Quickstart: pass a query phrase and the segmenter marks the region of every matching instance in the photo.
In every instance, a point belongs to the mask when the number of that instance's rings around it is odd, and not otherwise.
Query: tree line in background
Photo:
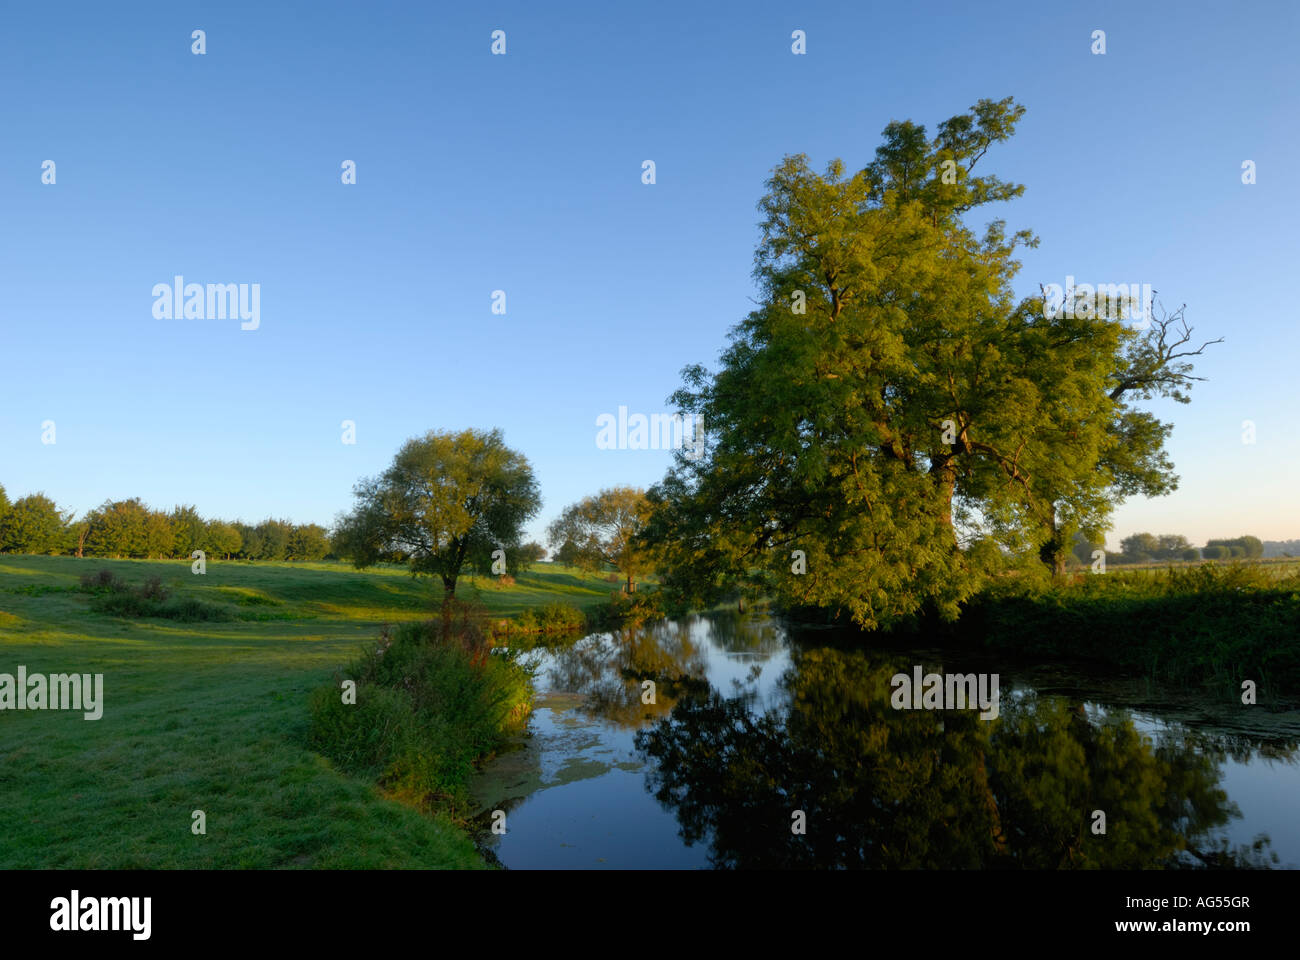
[[[328,530],[317,524],[297,524],[270,518],[255,525],[202,517],[194,506],[179,505],[169,512],[152,509],[137,498],[106,502],[78,518],[70,511],[63,511],[44,493],[29,494],[11,503],[0,485],[0,548],[1,552],[130,558],[188,558],[198,549],[213,558],[271,560],[319,560],[334,555]]]
[[[1266,556],[1265,543],[1256,537],[1248,535],[1231,538],[1209,539],[1204,547],[1194,547],[1184,536],[1170,534],[1158,535],[1142,532],[1121,539],[1119,553],[1106,552],[1107,564],[1135,564],[1157,562],[1245,559],[1256,559]],[[1082,566],[1093,563],[1093,552],[1102,547],[1090,543],[1082,534],[1076,534],[1073,550],[1074,557]]]

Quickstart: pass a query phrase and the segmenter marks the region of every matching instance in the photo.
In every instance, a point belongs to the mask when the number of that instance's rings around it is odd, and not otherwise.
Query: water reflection
[[[1224,787],[1224,763],[1282,763],[1294,777],[1296,743],[1151,722],[1093,696],[1040,694],[1032,682],[1004,680],[1000,717],[986,722],[974,711],[893,710],[889,679],[921,662],[927,672],[944,670],[932,654],[875,652],[841,646],[830,633],[792,638],[772,620],[731,615],[663,623],[586,638],[568,649],[547,654],[544,690],[582,695],[565,703],[590,718],[583,735],[604,724],[607,744],[628,741],[617,771],[595,773],[583,787],[557,781],[570,799],[536,807],[556,819],[581,803],[600,822],[601,782],[607,779],[626,813],[630,771],[641,766],[644,784],[675,821],[682,864],[734,868],[1012,869],[1265,868],[1279,863],[1266,834],[1232,846],[1226,828],[1243,815]],[[660,824],[644,815],[623,829],[647,823],[633,859],[652,849],[658,866],[673,862]],[[544,822],[529,821],[528,863],[545,864]],[[565,824],[565,848],[581,845],[576,822]],[[807,832],[792,833],[792,812],[803,811]],[[1097,810],[1105,815],[1105,833],[1094,832]],[[509,866],[512,848],[507,841],[497,852]],[[576,752],[563,762],[582,763]]]

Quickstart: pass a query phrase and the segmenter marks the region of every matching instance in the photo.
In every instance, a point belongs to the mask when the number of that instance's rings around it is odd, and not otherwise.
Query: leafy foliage
[[[612,566],[626,578],[628,592],[633,592],[638,576],[650,565],[650,551],[638,538],[648,518],[651,508],[643,489],[623,486],[602,490],[598,494],[571,505],[548,527],[548,538],[552,547],[565,554],[564,562],[573,563],[587,570],[595,570],[606,564]]]
[[[540,497],[531,466],[522,455],[506,447],[499,429],[488,432],[468,430],[459,433],[432,432],[404,443],[388,470],[378,477],[361,481],[355,488],[356,506],[351,514],[340,519],[335,535],[341,550],[361,569],[399,551],[408,557],[412,573],[439,575],[448,596],[454,595],[458,577],[471,564],[487,572],[493,550],[504,550],[508,574],[517,575],[522,559],[522,525],[540,509]]]

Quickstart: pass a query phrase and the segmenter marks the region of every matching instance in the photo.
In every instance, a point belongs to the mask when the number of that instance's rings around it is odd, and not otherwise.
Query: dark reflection
[[[778,705],[758,714],[749,696],[725,697],[698,684],[680,687],[670,714],[636,736],[636,747],[655,762],[648,778],[658,800],[676,813],[686,843],[708,843],[712,864],[726,868],[950,868],[1113,869],[1209,867],[1266,867],[1276,860],[1263,836],[1251,847],[1231,849],[1214,833],[1240,814],[1222,789],[1216,753],[1148,739],[1123,715],[1091,720],[1080,701],[1003,692],[999,719],[983,721],[976,711],[897,711],[890,706],[890,677],[911,670],[911,662],[822,647],[794,654]],[[657,662],[684,676],[692,671],[690,631]],[[649,653],[631,643],[618,654],[620,670]],[[628,708],[625,683],[614,704],[631,718],[647,707]],[[792,833],[792,813],[800,809],[806,817],[806,834]],[[1105,834],[1093,833],[1094,810],[1105,812]]]

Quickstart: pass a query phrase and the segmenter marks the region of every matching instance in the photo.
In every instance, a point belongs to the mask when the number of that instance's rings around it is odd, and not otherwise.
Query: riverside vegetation
[[[525,723],[532,697],[528,669],[516,651],[538,643],[559,644],[620,617],[642,619],[676,611],[663,592],[612,595],[609,577],[544,563],[513,578],[477,578],[449,632],[433,611],[442,598],[437,583],[413,580],[400,565],[380,565],[363,572],[332,563],[212,563],[204,577],[192,576],[187,563],[4,555],[0,557],[0,636],[6,664],[51,672],[74,670],[105,673],[105,712],[98,722],[58,713],[8,713],[0,727],[0,818],[9,826],[0,839],[0,868],[469,868],[484,864],[465,831],[464,788],[474,769]],[[1204,565],[1180,569],[1083,575],[1063,584],[1009,572],[969,603],[950,642],[986,646],[1012,656],[1086,658],[1189,683],[1257,677],[1262,687],[1293,695],[1300,683],[1300,581],[1295,566]],[[344,708],[339,687],[343,678],[357,681],[357,705]],[[199,808],[207,814],[207,835],[190,834],[190,813]]]
[[[314,747],[309,702],[314,690],[333,683],[339,666],[375,648],[378,636],[417,636],[442,597],[436,584],[413,580],[403,566],[381,565],[361,573],[339,563],[209,562],[205,576],[192,575],[188,561],[115,560],[0,554],[0,653],[10,672],[21,663],[31,672],[103,672],[105,712],[96,722],[66,712],[4,712],[0,725],[0,869],[478,868],[484,863],[446,798],[421,810],[405,801],[419,780],[379,784],[348,772],[363,769],[349,759],[335,764]],[[502,621],[556,625],[608,604],[611,586],[604,578],[557,565],[541,565],[508,583],[482,577],[467,584],[494,625]],[[459,712],[503,692],[517,704],[526,696],[519,677],[494,656],[485,678],[441,702],[442,721],[429,709],[406,732],[469,730],[485,746],[492,713]],[[464,752],[429,761],[438,796],[455,794],[455,771],[464,770]],[[472,676],[458,654],[433,650],[408,658],[422,670],[436,663]],[[207,834],[191,834],[191,813],[201,808],[207,816]],[[432,697],[444,690],[435,683],[424,690]]]

